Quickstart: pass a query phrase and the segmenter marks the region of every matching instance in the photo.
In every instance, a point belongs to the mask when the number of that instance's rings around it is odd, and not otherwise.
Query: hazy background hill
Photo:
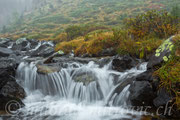
[[[120,25],[125,18],[135,16],[140,13],[153,9],[159,10],[164,9],[170,11],[173,5],[177,5],[180,4],[179,0],[132,0],[116,0],[12,0],[0,0],[0,7],[1,11],[0,18],[0,22],[2,30],[2,33],[7,33],[9,32],[8,36],[16,35],[16,37],[24,36],[29,38],[44,39],[50,39],[54,38],[66,28],[71,25],[84,25],[111,26],[115,26]]]
[[[29,10],[31,10],[32,4],[31,5],[32,1],[33,0],[0,0],[0,28],[2,28],[4,24],[5,25],[6,25],[10,23],[11,22],[13,22],[13,20],[16,14],[22,15],[23,14]]]

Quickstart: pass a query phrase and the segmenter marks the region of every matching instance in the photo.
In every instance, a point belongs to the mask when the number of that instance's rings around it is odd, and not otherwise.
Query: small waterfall
[[[109,108],[104,106],[111,106],[113,110],[117,109],[112,106],[119,106],[127,105],[130,83],[134,80],[130,78],[132,78],[145,71],[146,71],[146,67],[147,63],[142,63],[139,67],[135,67],[131,69],[124,72],[118,72],[111,70],[111,62],[102,68],[98,67],[100,66],[92,61],[87,64],[73,63],[65,63],[67,67],[62,67],[60,71],[48,74],[41,74],[37,72],[36,63],[33,62],[29,63],[24,62],[20,64],[18,68],[16,77],[19,82],[25,89],[27,93],[27,97],[24,102],[27,104],[26,109],[29,109],[33,106],[37,105],[42,107],[43,101],[45,101],[47,106],[48,102],[53,103],[60,104],[64,101],[72,101],[71,103],[76,106],[76,110],[80,112],[84,108],[84,104],[89,109],[88,105],[98,105],[102,109],[107,109]],[[83,106],[78,109],[79,104]],[[51,109],[46,106],[45,109]],[[71,112],[74,113],[71,107]],[[50,107],[55,106],[54,104]],[[61,102],[58,101],[61,100]],[[101,120],[102,119],[96,119]],[[68,120],[71,118],[67,119]],[[77,119],[80,120],[82,119]],[[109,120],[111,119],[106,119]]]
[[[111,70],[109,70],[111,64],[109,64],[103,67],[104,68],[99,68],[99,66],[93,62],[89,62],[88,64],[82,65],[84,64],[80,64],[74,68],[72,64],[69,64],[67,68],[62,68],[59,72],[55,72],[50,74],[41,74],[37,72],[37,68],[35,63],[28,63],[22,62],[19,66],[17,70],[17,77],[16,75],[17,80],[21,82],[21,84],[27,91],[27,93],[30,93],[36,90],[39,90],[42,94],[46,95],[57,96],[61,98],[76,100],[78,101],[93,102],[101,100],[106,100],[109,96],[109,100],[110,99],[114,98],[114,102],[117,106],[117,101],[122,100],[121,98],[126,98],[124,94],[128,94],[128,84],[131,82],[127,82],[127,79],[137,75],[138,74],[146,70],[146,63],[141,64],[140,69],[134,68],[123,73],[118,72]],[[113,97],[114,94],[116,90],[119,86],[120,86],[125,89],[122,89],[119,95]],[[124,87],[120,85],[125,84]]]

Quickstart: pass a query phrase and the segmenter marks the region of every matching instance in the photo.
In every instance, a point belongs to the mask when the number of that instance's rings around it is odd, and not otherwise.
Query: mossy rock
[[[174,35],[173,37],[172,35],[172,37],[164,41],[162,45],[159,46],[159,47],[151,57],[150,59],[147,67],[149,68],[147,69],[153,68],[153,67],[161,65],[162,62],[167,62],[172,56],[172,52],[175,46],[173,40]]]

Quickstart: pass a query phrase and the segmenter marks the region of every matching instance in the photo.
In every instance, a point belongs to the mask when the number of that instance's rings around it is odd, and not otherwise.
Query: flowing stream
[[[100,68],[99,65],[91,61],[87,64],[73,63],[65,63],[68,65],[66,67],[62,67],[60,71],[49,74],[41,74],[37,72],[37,68],[34,62],[28,63],[24,62],[19,65],[17,72],[16,78],[19,83],[23,86],[26,91],[27,95],[26,99],[23,102],[25,103],[25,107],[19,110],[18,117],[14,117],[13,119],[32,120],[111,120],[130,119],[139,120],[142,114],[133,110],[123,107],[131,105],[128,101],[129,93],[130,82],[132,82],[130,78],[139,74],[146,71],[146,67],[147,63],[141,63],[140,67],[135,67],[131,69],[124,72],[118,72],[111,70],[111,62],[103,67]]]

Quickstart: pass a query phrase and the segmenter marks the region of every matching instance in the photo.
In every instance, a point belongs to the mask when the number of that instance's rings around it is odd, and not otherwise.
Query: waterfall
[[[127,105],[128,100],[130,83],[132,82],[132,78],[145,71],[147,63],[142,63],[139,67],[135,67],[131,69],[124,72],[119,72],[111,70],[111,62],[103,67],[99,67],[99,65],[91,61],[87,64],[73,63],[63,63],[68,65],[65,67],[61,67],[60,71],[52,73],[46,74],[42,74],[37,72],[36,62],[26,63],[28,62],[22,62],[17,69],[17,73],[16,78],[19,83],[24,87],[27,93],[27,97],[24,101],[26,105],[26,107],[19,110],[27,114],[27,111],[30,111],[38,106],[39,107],[38,112],[35,113],[40,115],[34,115],[33,119],[43,119],[39,113],[44,113],[51,110],[53,108],[61,109],[60,115],[58,114],[59,117],[50,118],[50,119],[75,120],[86,120],[82,114],[88,114],[90,118],[91,114],[93,114],[88,112],[100,112],[97,116],[95,115],[93,119],[101,120],[104,119],[110,120],[116,118],[122,118],[121,114],[120,117],[118,113],[123,111],[123,118],[130,117],[125,114],[131,112],[117,106]],[[77,114],[78,118],[72,118],[76,116]],[[68,108],[68,111],[64,110]],[[64,107],[63,110],[60,108]],[[108,114],[110,112],[107,116],[104,114]],[[135,114],[135,112],[132,113]],[[54,115],[57,116],[57,114]]]

